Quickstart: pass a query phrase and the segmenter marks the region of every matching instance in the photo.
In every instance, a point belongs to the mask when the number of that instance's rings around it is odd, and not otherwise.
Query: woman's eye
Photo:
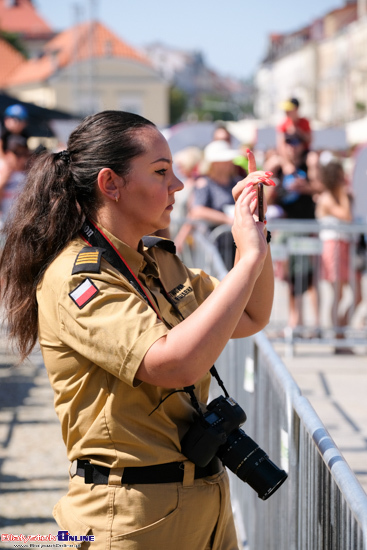
[[[161,175],[165,175],[165,174],[167,171],[167,169],[165,168],[158,170],[155,172]]]

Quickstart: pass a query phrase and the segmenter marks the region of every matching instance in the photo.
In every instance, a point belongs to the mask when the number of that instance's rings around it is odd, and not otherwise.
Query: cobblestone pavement
[[[57,535],[58,528],[52,516],[53,506],[66,491],[68,483],[68,465],[64,444],[61,437],[61,430],[53,406],[53,396],[40,353],[33,353],[28,362],[21,366],[14,366],[16,359],[7,349],[6,337],[1,333],[0,338],[0,534],[49,535]],[[16,543],[2,541],[0,545],[1,550],[14,548]]]

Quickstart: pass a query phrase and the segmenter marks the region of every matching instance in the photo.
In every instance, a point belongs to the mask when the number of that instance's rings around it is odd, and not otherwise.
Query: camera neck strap
[[[194,392],[195,386],[194,385],[183,388],[184,390],[190,397],[191,402],[193,406],[200,416],[204,419],[204,415]],[[218,384],[221,388],[228,399],[229,395],[226,389],[223,382],[220,377],[216,368],[214,364],[210,370],[211,375],[215,378]]]
[[[93,221],[86,219],[81,228],[81,235],[84,241],[91,246],[103,249],[103,255],[105,259],[123,275],[138,293],[142,296],[145,301],[155,312],[160,320],[162,319],[159,313],[149,298],[143,286],[130,267],[107,236],[97,226]]]

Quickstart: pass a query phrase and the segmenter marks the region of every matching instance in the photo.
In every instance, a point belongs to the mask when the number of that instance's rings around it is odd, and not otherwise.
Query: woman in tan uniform
[[[171,152],[164,137],[151,122],[137,115],[116,111],[106,111],[86,118],[69,138],[67,151],[40,154],[33,162],[27,182],[5,231],[6,240],[1,261],[2,297],[11,334],[24,360],[38,339],[55,397],[55,404],[71,466],[69,491],[53,509],[60,528],[60,541],[74,536],[86,548],[205,550],[210,548],[228,550],[238,548],[231,510],[227,473],[216,456],[204,467],[196,466],[181,453],[181,441],[196,416],[187,388],[202,405],[207,401],[211,368],[230,338],[246,337],[262,329],[268,322],[273,300],[273,272],[265,225],[255,219],[257,181],[272,184],[264,172],[256,171],[253,155],[249,154],[251,174],[234,188],[235,216],[232,233],[238,249],[235,265],[221,283],[199,270],[190,270],[179,260],[170,241],[155,239],[142,243],[142,237],[168,227],[176,194],[183,186],[173,173]]]

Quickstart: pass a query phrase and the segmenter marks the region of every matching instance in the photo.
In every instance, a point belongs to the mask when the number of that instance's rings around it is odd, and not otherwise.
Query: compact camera
[[[269,498],[287,478],[286,472],[280,469],[271,461],[266,453],[239,427],[246,421],[246,414],[233,398],[221,396],[208,403],[206,412],[198,415],[181,442],[182,453],[195,464],[200,467],[205,467],[215,455],[222,461],[222,463],[226,466],[243,481],[248,483],[257,493],[262,500]]]

